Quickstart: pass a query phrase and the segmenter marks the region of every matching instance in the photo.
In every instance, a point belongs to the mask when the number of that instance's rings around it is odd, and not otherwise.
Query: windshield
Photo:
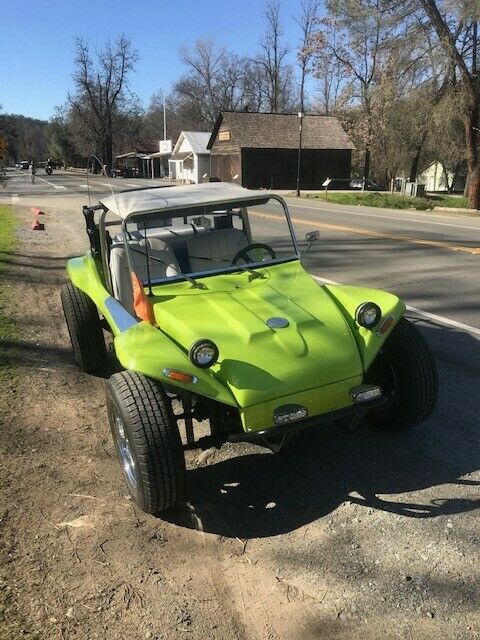
[[[171,212],[172,218],[166,218],[165,213],[151,214],[136,217],[135,222],[127,221],[127,242],[131,267],[144,284],[167,282],[177,279],[191,279],[223,272],[248,271],[253,274],[257,268],[299,258],[285,211],[281,202],[273,198],[268,201],[243,207],[239,206],[231,208],[226,205],[207,207]],[[124,250],[123,235],[115,236],[111,249],[114,254],[117,246]]]

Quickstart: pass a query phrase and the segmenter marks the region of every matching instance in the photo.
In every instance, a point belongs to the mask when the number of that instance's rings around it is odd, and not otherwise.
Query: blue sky
[[[73,51],[73,38],[80,35],[93,45],[100,45],[108,38],[114,38],[122,32],[131,38],[141,57],[131,83],[134,90],[147,105],[153,92],[163,88],[168,91],[172,84],[182,71],[178,50],[181,45],[192,43],[197,39],[210,37],[239,53],[253,53],[263,30],[261,0],[241,0],[237,2],[212,0],[173,0],[169,2],[121,0],[66,0],[60,1],[30,0],[1,0],[0,17],[0,47],[3,55],[0,64],[0,104],[6,113],[17,113],[47,119],[52,115],[54,107],[64,102],[67,91],[72,89]],[[298,0],[282,0],[282,15],[286,37],[293,46],[298,37],[297,26],[291,18],[298,8]]]

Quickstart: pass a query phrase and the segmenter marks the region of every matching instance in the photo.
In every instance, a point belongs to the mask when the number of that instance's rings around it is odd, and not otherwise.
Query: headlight
[[[205,339],[200,339],[192,345],[189,351],[189,355],[190,359],[194,365],[200,368],[207,368],[213,365],[217,361],[219,353],[218,347],[211,340]]]
[[[365,302],[358,307],[355,314],[355,318],[357,323],[361,326],[368,329],[373,329],[377,325],[380,320],[381,316],[381,311],[380,307],[376,304],[372,302]]]

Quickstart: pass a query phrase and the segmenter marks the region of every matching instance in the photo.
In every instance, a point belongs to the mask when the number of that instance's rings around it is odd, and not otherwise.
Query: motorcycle
[[[46,174],[50,176],[51,175],[52,175],[53,170],[52,166],[48,165],[46,165],[45,170]]]

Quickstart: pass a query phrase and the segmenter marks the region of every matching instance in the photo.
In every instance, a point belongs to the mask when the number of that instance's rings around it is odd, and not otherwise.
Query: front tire
[[[63,286],[61,290],[61,300],[73,350],[76,363],[84,372],[91,373],[97,371],[105,365],[106,357],[106,350],[102,327],[96,306],[90,298],[81,290],[69,283]]]
[[[156,514],[178,505],[183,501],[185,493],[185,462],[182,444],[176,420],[173,414],[171,404],[162,386],[156,381],[131,371],[125,371],[111,376],[107,384],[107,406],[111,430],[119,459],[129,492],[138,507],[147,513]]]
[[[381,429],[391,431],[407,429],[423,422],[429,417],[435,406],[438,393],[438,374],[431,350],[423,336],[417,328],[405,318],[401,318],[386,341],[380,352],[366,375],[366,382],[380,385],[385,394],[389,399],[387,406],[372,410],[369,415],[370,422]]]

